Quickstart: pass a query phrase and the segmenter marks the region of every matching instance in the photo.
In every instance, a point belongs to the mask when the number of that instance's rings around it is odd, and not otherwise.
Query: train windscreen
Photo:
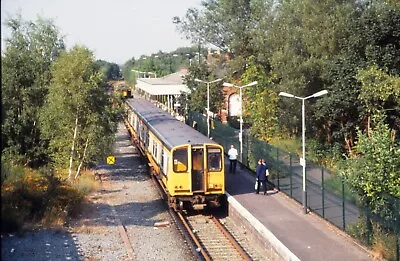
[[[208,171],[221,171],[222,169],[222,153],[221,149],[217,148],[209,148],[207,151],[208,167]]]
[[[188,168],[188,153],[187,148],[180,148],[173,151],[173,168],[174,172],[187,172]]]

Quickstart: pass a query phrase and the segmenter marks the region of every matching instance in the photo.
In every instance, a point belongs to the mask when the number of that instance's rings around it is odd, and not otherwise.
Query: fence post
[[[249,163],[249,156],[250,158],[249,150],[250,152],[249,145],[249,138],[248,134],[245,135],[246,139],[246,166],[250,168]]]
[[[276,157],[277,165],[277,180],[278,190],[280,190],[280,182],[279,175],[280,169],[279,154],[279,148],[277,148],[277,156],[276,154],[277,158]]]
[[[370,246],[371,246],[371,232],[372,232],[370,217],[369,209],[367,208],[365,208],[366,216],[366,233],[367,239],[366,237],[367,245]]]
[[[293,154],[289,153],[290,161],[290,167],[289,171],[290,181],[290,197],[293,198],[292,191],[292,155]]]
[[[343,231],[346,231],[345,216],[345,197],[344,184],[344,180],[343,176],[341,176],[342,190],[342,209],[343,225]]]
[[[325,218],[325,200],[324,196],[325,198],[324,192],[325,188],[324,190],[324,169],[322,166],[322,175],[321,182],[322,198],[322,217]]]
[[[396,203],[396,207],[395,210],[397,215],[395,228],[396,232],[395,234],[396,238],[396,261],[399,261],[400,259],[400,201],[399,199],[395,199]]]

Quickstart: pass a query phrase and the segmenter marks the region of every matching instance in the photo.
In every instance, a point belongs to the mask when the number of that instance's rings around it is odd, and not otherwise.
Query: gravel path
[[[147,163],[140,157],[136,148],[132,146],[125,127],[121,122],[117,135],[117,140],[114,151],[116,160],[115,165],[102,165],[97,168],[97,176],[101,189],[89,195],[87,201],[83,205],[81,214],[76,218],[72,220],[67,228],[54,230],[44,229],[27,233],[21,235],[1,236],[1,254],[2,260],[88,260],[92,261],[103,260],[195,260],[188,246],[183,237],[177,230],[167,210],[167,206],[162,200],[149,176]],[[236,228],[231,224],[231,229],[245,241],[246,234],[240,226]],[[121,237],[121,231],[126,231],[130,244]],[[252,254],[255,260],[266,260],[256,254]],[[165,226],[154,226],[157,222]],[[225,223],[230,224],[228,216]]]
[[[71,221],[68,228],[55,230],[45,229],[31,232],[21,235],[2,236],[2,260],[195,260],[182,236],[177,230],[168,213],[167,207],[156,190],[148,174],[148,167],[138,153],[135,147],[131,145],[125,126],[121,122],[117,135],[117,141],[114,148],[116,161],[115,165],[105,165],[99,166],[97,172],[100,177],[101,189],[89,196],[82,209],[82,213],[75,219]],[[125,230],[131,245],[129,253],[119,230]],[[157,221],[168,225],[160,227],[154,226]]]

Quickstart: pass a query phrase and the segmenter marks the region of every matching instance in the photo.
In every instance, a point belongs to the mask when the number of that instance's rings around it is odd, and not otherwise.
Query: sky
[[[137,59],[142,55],[150,55],[159,51],[169,52],[181,47],[191,46],[190,41],[184,39],[184,35],[180,34],[172,22],[174,16],[184,17],[189,8],[201,8],[201,0],[77,0],[1,0],[1,28],[2,50],[4,46],[4,39],[10,37],[10,30],[4,26],[4,22],[7,18],[14,17],[20,13],[24,21],[35,21],[38,16],[47,19],[51,19],[59,31],[60,35],[65,36],[64,40],[68,49],[76,44],[83,45],[93,51],[96,58],[121,65],[133,57]]]

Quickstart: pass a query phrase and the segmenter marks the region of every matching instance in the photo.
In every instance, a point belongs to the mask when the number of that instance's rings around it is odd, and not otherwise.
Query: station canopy
[[[137,81],[136,88],[140,89],[150,95],[179,95],[183,93],[189,93],[190,91],[187,85],[183,84],[183,78],[187,73],[187,69],[183,69],[177,72],[160,78],[138,78]]]

